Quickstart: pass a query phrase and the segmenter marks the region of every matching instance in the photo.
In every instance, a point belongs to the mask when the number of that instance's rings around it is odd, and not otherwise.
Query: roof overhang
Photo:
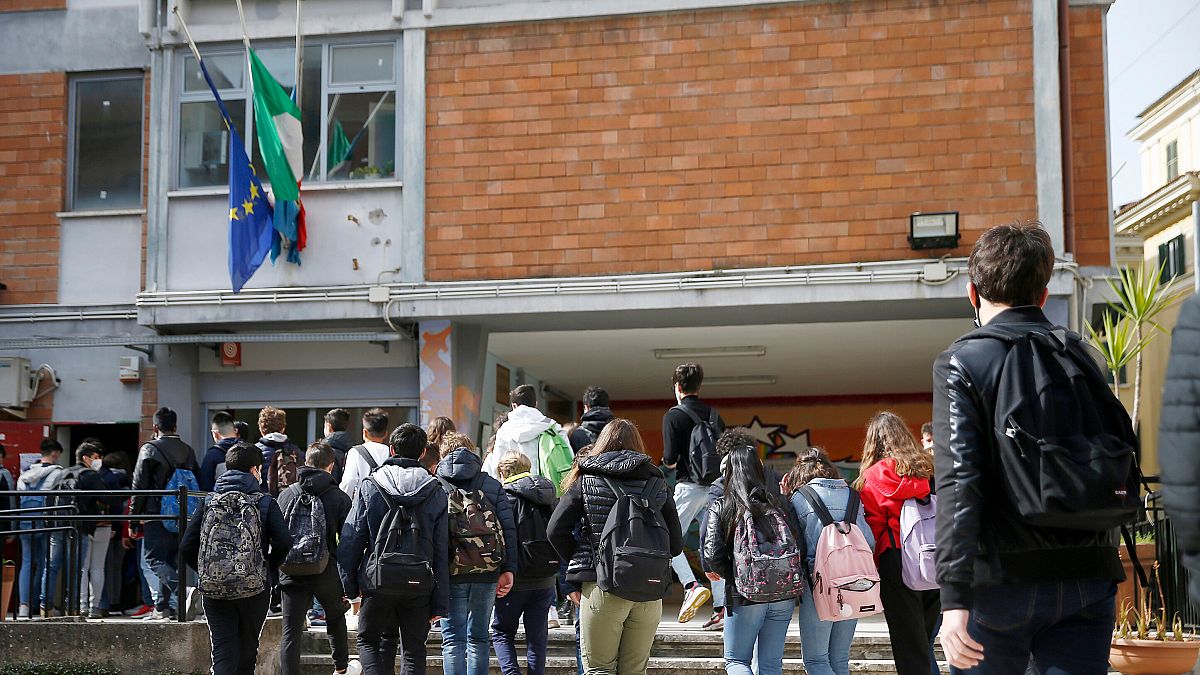
[[[1115,232],[1119,235],[1133,234],[1143,236],[1149,235],[1185,216],[1190,212],[1192,202],[1200,200],[1200,172],[1188,172],[1117,214],[1114,219]]]

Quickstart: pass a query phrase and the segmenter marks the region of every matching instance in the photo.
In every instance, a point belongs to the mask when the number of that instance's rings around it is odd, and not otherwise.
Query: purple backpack
[[[910,498],[904,501],[900,515],[900,530],[901,538],[900,547],[902,562],[902,578],[905,585],[915,591],[933,590],[939,588],[936,577],[936,495],[931,494],[924,500]]]
[[[776,534],[774,540],[766,540],[756,529],[753,516],[748,512],[744,513],[734,530],[733,557],[735,568],[735,587],[739,595],[752,602],[765,603],[799,597],[804,591],[804,556],[795,534],[778,508],[772,508],[763,515],[762,520],[771,523]]]

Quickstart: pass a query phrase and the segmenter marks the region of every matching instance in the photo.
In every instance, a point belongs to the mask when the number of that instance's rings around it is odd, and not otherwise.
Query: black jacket
[[[685,412],[672,408],[663,417],[663,464],[669,466],[674,465],[677,482],[696,482],[690,474],[689,459],[689,446],[691,433],[696,425]],[[690,395],[684,397],[680,404],[694,412],[701,419],[708,419],[712,409],[708,404],[700,400],[698,396]],[[718,435],[725,429],[725,422],[718,416]]]
[[[554,485],[548,478],[525,473],[504,482],[504,489],[514,515],[514,522],[519,525],[529,512],[536,510],[541,516],[543,523],[548,523],[557,503]],[[514,591],[552,588],[556,586],[557,574],[546,577],[532,577],[523,575],[519,568],[515,576]]]
[[[54,499],[56,505],[76,504],[79,514],[92,516],[110,514],[123,503],[124,497],[106,497],[72,496],[65,495]],[[75,490],[97,491],[110,489],[101,474],[92,468],[76,464],[64,470],[60,483],[60,490],[67,480],[75,479]],[[79,522],[76,529],[85,534],[94,535],[98,522]]]
[[[474,451],[461,449],[444,456],[437,466],[436,473],[437,478],[456,487],[471,489],[480,489],[495,508],[504,535],[504,558],[497,572],[488,573],[453,575],[449,583],[495,583],[500,573],[517,571],[517,539],[515,518],[509,501],[501,484],[496,479],[482,471],[482,460]]]
[[[193,449],[176,435],[165,435],[155,440],[149,441],[141,447],[132,478],[132,490],[164,490],[174,469],[184,469],[192,471],[194,475],[199,476],[199,467]],[[134,497],[130,508],[133,514],[158,514],[161,499],[157,497]]]
[[[933,417],[938,494],[937,533],[938,575],[943,609],[972,608],[974,587],[1010,583],[1033,583],[1083,579],[1123,579],[1115,532],[1096,533],[1034,527],[1023,521],[1005,492],[994,437],[994,410],[1000,372],[1009,346],[997,339],[958,340],[939,356],[934,367]],[[1007,309],[991,321],[1019,330],[1049,332],[1055,328],[1036,306]]]
[[[337,559],[347,597],[359,597],[365,581],[364,567],[374,548],[381,524],[390,507],[380,490],[385,490],[394,501],[411,510],[420,533],[422,552],[433,569],[436,585],[429,607],[429,616],[446,616],[449,608],[448,537],[448,503],[446,495],[437,481],[416,460],[392,457],[360,484],[350,513],[341,533],[341,538],[337,551]]]
[[[573,452],[577,453],[584,447],[593,443],[603,429],[615,417],[609,407],[596,407],[589,410],[582,415],[579,426],[571,432],[568,438]]]
[[[732,521],[731,515],[724,507],[726,499],[722,496],[708,505],[704,511],[701,552],[704,570],[716,573],[728,582],[725,586],[725,606],[729,608],[732,614],[739,605],[754,604],[738,594],[734,583],[735,571],[733,532],[737,523]],[[800,532],[798,521],[789,501],[780,498],[781,508],[793,536],[803,553],[805,538]],[[774,528],[759,527],[760,523],[756,519],[756,528],[762,536],[770,537],[775,532]],[[753,498],[757,503],[767,504],[765,498],[760,498],[762,493],[756,492]],[[774,482],[775,493],[778,497],[778,482]],[[767,487],[772,487],[769,481]]]
[[[361,442],[361,435],[356,441],[348,432],[342,431],[335,431],[325,438],[324,440],[334,451],[335,460],[333,473],[334,481],[340,485],[342,479],[347,455],[350,449]]]
[[[1163,393],[1159,445],[1164,505],[1172,521],[1183,562],[1190,572],[1189,592],[1193,603],[1200,606],[1200,296],[1193,296],[1184,304],[1174,330],[1169,363]]]
[[[702,537],[707,530],[709,515],[714,504],[724,496],[725,490],[724,483],[725,479],[722,474],[709,488],[707,496],[707,506],[701,512],[699,518],[699,531]],[[763,468],[768,490],[782,501],[789,501],[781,494],[780,483],[782,478],[772,466],[764,464]],[[704,547],[701,545],[701,566],[706,571],[715,571],[708,567],[705,558]]]
[[[325,541],[332,556],[336,552],[338,536],[342,530],[351,508],[351,500],[338,486],[332,475],[320,469],[304,466],[299,468],[299,481],[283,490],[278,499],[280,511],[286,513],[290,503],[299,497],[301,490],[318,498],[323,508],[326,524]],[[281,573],[280,584],[285,585],[310,580],[316,577],[301,577],[296,579]]]
[[[623,488],[639,495],[649,478],[663,478],[661,470],[654,466],[648,456],[638,452],[621,450],[586,458],[579,464],[580,476],[562,496],[547,527],[549,540],[563,558],[569,560],[567,580],[575,584],[596,581],[596,563],[593,552],[599,549],[600,538],[610,510],[616,505],[617,497],[604,480],[605,476],[621,482]],[[655,498],[655,503],[660,509],[670,534],[670,554],[674,557],[683,551],[683,538],[674,501],[664,481]],[[577,541],[573,533],[576,524],[582,524],[581,541]]]
[[[250,474],[242,471],[230,470],[218,478],[214,490],[217,494],[234,491],[260,495],[258,503],[261,522],[264,559],[273,574],[286,557],[293,544],[291,536],[284,522],[281,510],[275,500],[268,495],[261,493],[258,481]],[[209,506],[210,499],[205,499],[198,510],[194,513],[180,543],[180,548],[186,563],[198,572],[198,560],[203,522]]]

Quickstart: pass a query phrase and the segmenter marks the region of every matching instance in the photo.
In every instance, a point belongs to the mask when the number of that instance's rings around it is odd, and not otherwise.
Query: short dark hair
[[[736,447],[743,447],[747,446],[752,447],[757,451],[759,443],[755,437],[744,427],[734,427],[724,431],[717,440],[715,448],[717,453],[721,456],[728,455],[731,450]]]
[[[604,407],[608,407],[610,403],[610,396],[604,388],[593,385],[586,388],[582,398],[583,405],[589,408]]]
[[[332,447],[323,441],[316,441],[308,446],[305,456],[305,465],[323,470],[333,464],[335,456]]]
[[[1039,304],[1052,276],[1055,259],[1053,243],[1048,233],[1038,221],[996,226],[983,233],[975,245],[968,261],[969,278],[981,298],[993,303],[1013,307]]]
[[[373,436],[379,436],[386,433],[389,420],[387,412],[380,408],[373,408],[366,411],[363,415],[362,420],[363,428]]]
[[[63,447],[59,442],[50,438],[44,438],[40,443],[40,454],[45,457],[57,452],[63,452]]]
[[[933,426],[931,422],[925,422],[921,427],[920,431],[922,436],[926,435],[933,436]]]
[[[84,457],[88,456],[97,455],[103,456],[103,446],[92,442],[85,441],[77,447],[75,455],[76,463],[82,463]]]
[[[403,458],[419,460],[425,451],[428,437],[425,431],[415,424],[409,423],[404,423],[395,428],[390,435],[389,444],[393,455]]]
[[[702,367],[698,364],[694,363],[685,363],[676,367],[672,380],[673,384],[678,385],[681,391],[686,394],[693,394],[698,392],[703,382],[704,374]]]
[[[250,428],[250,426],[246,421],[234,421],[234,430],[238,439],[243,441],[247,441]]]
[[[236,470],[248,472],[255,467],[261,466],[263,462],[262,452],[256,447],[247,443],[239,442],[227,450],[225,459],[226,467],[231,470]]]
[[[153,419],[153,423],[160,431],[167,432],[174,432],[177,428],[177,416],[176,412],[166,407],[160,407],[154,414]]]
[[[535,408],[537,400],[536,390],[532,385],[526,384],[518,386],[510,392],[510,400],[513,405],[522,405]]]
[[[333,431],[338,432],[343,432],[348,429],[350,418],[349,412],[343,408],[335,408],[327,412],[324,417],[324,422],[328,424]]]
[[[216,427],[223,435],[228,431],[234,431],[234,424],[235,420],[233,416],[224,411],[219,411],[212,416],[211,421],[211,426]]]

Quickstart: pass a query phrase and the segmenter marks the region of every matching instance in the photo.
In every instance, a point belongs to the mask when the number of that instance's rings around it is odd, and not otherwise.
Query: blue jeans
[[[791,599],[771,603],[737,606],[726,618],[724,628],[724,656],[728,675],[781,675],[786,635],[795,607],[795,601]],[[758,669],[757,674],[752,670],[756,642]]]
[[[45,533],[20,535],[22,563],[18,582],[19,586],[19,604],[29,606],[32,614],[36,614],[41,606],[42,590],[49,544],[49,534]]]
[[[527,644],[528,675],[544,675],[548,638],[548,612],[556,597],[556,588],[549,588],[512,591],[504,597],[496,600],[494,618],[491,625],[491,640],[503,675],[521,675],[515,643],[518,624],[523,622]]]
[[[810,675],[848,675],[850,652],[856,626],[857,619],[841,621],[821,621],[818,617],[814,603],[810,597],[800,604],[799,621],[803,660],[806,673]]]
[[[968,626],[969,634],[984,647],[984,661],[970,670],[951,669],[952,673],[979,675],[1024,673],[1031,655],[1040,675],[1075,675],[1107,672],[1109,650],[1115,615],[1116,582],[1108,580],[1084,580],[1037,584],[1000,585],[977,588]]]
[[[485,583],[452,583],[449,588],[450,604],[449,615],[441,620],[443,669],[445,675],[487,675],[489,666],[490,637],[489,630],[497,586],[495,582]]]
[[[177,556],[180,534],[168,531],[161,522],[148,522],[144,527],[144,537],[143,542],[145,559],[159,581],[159,590],[154,593],[154,603],[157,610],[175,609],[178,603],[176,595],[176,587],[178,583]],[[151,584],[151,590],[155,592],[155,587]]]
[[[49,562],[43,576],[41,588],[42,592],[41,603],[42,608],[47,610],[52,608],[63,609],[63,604],[57,601],[57,593],[60,576],[65,561],[67,548],[69,541],[65,532],[52,532],[48,534],[49,540]]]
[[[577,668],[577,675],[584,675],[584,670],[581,649],[581,620],[576,616],[575,627],[575,645]]]

